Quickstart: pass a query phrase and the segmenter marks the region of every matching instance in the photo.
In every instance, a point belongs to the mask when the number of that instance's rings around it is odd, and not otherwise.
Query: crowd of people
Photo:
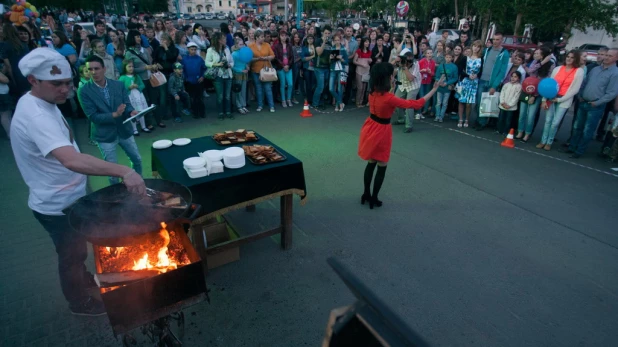
[[[91,123],[89,137],[92,144],[97,144],[101,127],[85,112],[79,89],[93,80],[88,61],[95,56],[103,61],[105,79],[123,82],[133,108],[140,111],[153,104],[157,105],[156,111],[131,123],[133,137],[164,127],[167,120],[182,122],[184,117],[206,118],[204,99],[215,93],[218,119],[234,119],[234,114],[244,114],[291,107],[304,100],[320,111],[332,106],[336,113],[351,104],[361,108],[368,105],[370,69],[377,63],[388,62],[395,66],[396,82],[393,92],[404,99],[416,99],[427,94],[435,81],[445,75],[445,80],[431,100],[419,111],[398,109],[392,124],[404,124],[404,132],[413,132],[414,120],[432,116],[436,122],[442,122],[454,115],[458,116],[457,126],[464,128],[474,125],[478,131],[494,125],[497,132],[504,134],[514,127],[517,131],[516,139],[527,142],[535,129],[541,112],[547,113],[539,148],[551,150],[555,135],[570,107],[574,108],[571,137],[567,143],[580,141],[569,149],[576,158],[582,154],[592,137],[604,141],[605,154],[609,155],[614,136],[605,136],[612,120],[609,115],[616,102],[615,63],[615,50],[600,51],[597,63],[587,64],[585,52],[569,51],[565,64],[559,66],[551,48],[545,45],[529,51],[509,51],[502,46],[502,35],[497,32],[489,42],[474,40],[468,26],[464,25],[457,40],[450,41],[448,30],[439,35],[429,29],[425,35],[419,30],[390,32],[379,28],[345,26],[334,28],[301,19],[299,27],[292,21],[223,22],[218,28],[206,28],[196,23],[135,17],[124,20],[120,17],[100,16],[94,18],[94,34],[75,24],[74,17],[80,14],[63,12],[58,20],[60,24],[53,32],[51,46],[68,59],[76,75],[74,101],[60,107],[65,117],[86,116]],[[23,95],[30,87],[15,65],[32,48],[46,45],[36,26],[28,23],[18,27],[7,22],[3,27],[4,76],[0,75],[0,88],[7,77],[11,84],[10,93],[14,98]],[[556,79],[560,86],[559,97],[546,101],[536,93],[529,95],[520,88],[527,77]],[[495,122],[488,117],[479,117],[482,94],[500,92],[500,118]],[[588,78],[598,65],[603,74],[611,77],[603,87],[598,80]],[[10,121],[10,100],[0,112],[6,131]],[[243,61],[240,52],[243,47],[251,48],[254,58],[248,63]],[[277,78],[264,78],[262,74],[272,68]],[[107,20],[128,30],[112,29]],[[604,104],[601,117],[596,117],[600,104]],[[587,97],[596,104],[591,110]],[[589,131],[594,122],[598,122],[594,131]],[[586,88],[596,91],[583,95]]]

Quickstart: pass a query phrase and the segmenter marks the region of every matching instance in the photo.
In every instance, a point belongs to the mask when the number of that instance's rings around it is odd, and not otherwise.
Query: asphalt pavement
[[[575,160],[554,150],[550,152],[534,149],[541,127],[528,144],[517,143],[515,149],[500,147],[500,135],[455,127],[455,122],[435,123],[430,120],[418,121],[414,133],[404,134],[401,126],[394,126],[393,151],[380,197],[385,205],[373,210],[360,205],[364,164],[356,155],[359,130],[369,110],[348,108],[343,112],[314,113],[314,118],[299,118],[301,106],[236,116],[235,120],[216,121],[214,95],[207,100],[207,119],[185,121],[137,138],[143,159],[145,176],[150,178],[150,145],[154,140],[205,136],[225,129],[252,128],[303,161],[307,183],[308,203],[303,207],[295,197],[293,249],[281,252],[275,237],[241,246],[241,260],[211,271],[207,280],[212,303],[202,303],[187,310],[186,345],[190,346],[318,346],[321,342],[330,310],[354,302],[353,296],[325,262],[328,257],[337,256],[413,328],[434,346],[611,346],[618,340],[618,237],[617,233],[618,173],[594,156],[600,145],[594,142],[585,157]],[[0,138],[2,207],[0,211],[4,249],[0,254],[0,338],[2,345],[33,345],[118,346],[105,317],[87,319],[71,316],[61,295],[56,272],[56,258],[51,241],[27,209],[27,190],[16,168],[8,141]],[[278,224],[278,200],[258,204],[256,213],[237,211],[226,215],[243,235]],[[96,148],[85,143],[85,121],[74,122],[82,151],[100,157]],[[105,177],[90,178],[93,190],[107,185]],[[126,156],[120,154],[121,163],[128,163]],[[563,128],[557,139],[566,139]]]

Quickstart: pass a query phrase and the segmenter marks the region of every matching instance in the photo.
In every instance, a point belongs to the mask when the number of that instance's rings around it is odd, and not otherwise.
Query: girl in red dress
[[[385,175],[386,167],[390,157],[392,138],[391,116],[396,108],[409,108],[420,109],[434,94],[444,79],[444,76],[434,84],[433,89],[422,98],[417,100],[408,100],[399,98],[390,92],[394,77],[394,66],[385,62],[374,65],[370,72],[372,90],[369,96],[370,115],[363,124],[360,135],[358,154],[362,159],[368,161],[364,174],[364,192],[361,198],[361,205],[368,201],[371,209],[375,206],[380,207],[382,203],[378,198],[378,194],[381,188]],[[373,194],[370,193],[370,186],[376,164],[378,168],[373,187]]]

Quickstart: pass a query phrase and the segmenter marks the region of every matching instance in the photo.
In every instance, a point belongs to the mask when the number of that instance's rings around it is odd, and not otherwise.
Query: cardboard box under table
[[[254,165],[247,160],[244,167],[237,169],[227,169],[223,172],[200,178],[194,179],[189,177],[183,167],[183,161],[187,158],[197,156],[197,153],[213,149],[222,150],[230,146],[220,146],[209,136],[192,139],[191,143],[185,146],[175,146],[165,149],[152,149],[152,164],[153,176],[173,181],[188,186],[193,195],[193,201],[201,205],[204,215],[194,221],[193,225],[200,225],[216,217],[228,212],[253,205],[266,200],[279,197],[281,224],[277,228],[241,237],[209,247],[205,252],[209,255],[236,247],[241,244],[278,234],[281,234],[281,247],[286,250],[292,247],[292,229],[293,193],[301,196],[301,205],[306,197],[306,189],[303,166],[302,162],[289,153],[272,143],[258,133],[259,141],[248,144],[272,145],[287,158],[285,161],[260,165]],[[196,235],[192,235],[195,243]]]

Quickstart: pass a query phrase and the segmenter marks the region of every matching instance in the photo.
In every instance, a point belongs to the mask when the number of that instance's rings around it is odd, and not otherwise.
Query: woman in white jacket
[[[509,130],[511,125],[513,114],[517,110],[517,106],[522,89],[521,83],[522,79],[522,75],[520,71],[517,70],[512,72],[508,83],[504,84],[500,93],[499,109],[501,109],[496,132],[505,135]]]
[[[551,77],[557,81],[559,87],[558,96],[550,101],[543,97],[541,106],[546,112],[545,124],[541,141],[535,148],[541,149],[542,148],[547,151],[551,150],[551,146],[560,123],[572,103],[573,99],[578,92],[584,79],[584,72],[580,65],[580,52],[571,50],[566,57],[566,64],[556,68],[552,71]]]
[[[221,32],[215,32],[212,37],[212,46],[207,51],[205,63],[208,69],[214,69],[214,84],[217,96],[217,102],[219,109],[219,113],[218,117],[221,121],[225,116],[231,119],[235,118],[231,115],[231,99],[232,73],[231,69],[234,65],[233,59],[228,47],[226,45],[226,37],[221,34]]]
[[[208,41],[207,33],[200,23],[196,23],[193,27],[193,34],[190,38],[190,41],[196,43],[200,52],[200,56],[205,60],[207,50],[210,45],[209,39]]]

